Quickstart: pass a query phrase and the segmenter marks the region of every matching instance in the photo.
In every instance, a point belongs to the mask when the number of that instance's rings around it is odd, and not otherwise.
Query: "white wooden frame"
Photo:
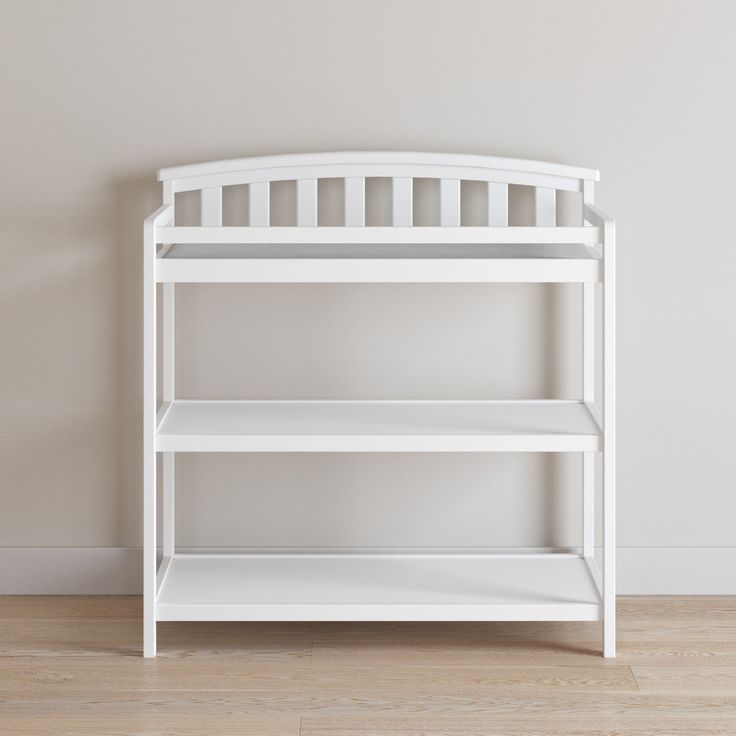
[[[161,169],[163,205],[144,222],[144,387],[143,465],[144,539],[144,656],[155,656],[157,620],[603,620],[603,655],[615,657],[615,234],[613,221],[595,207],[593,191],[598,171],[557,164],[482,156],[404,152],[344,152],[258,157]],[[175,392],[175,284],[179,282],[569,282],[582,284],[583,378],[579,401],[413,402],[284,402],[180,401]],[[301,553],[191,555],[177,552],[175,541],[175,453],[190,451],[270,451],[581,452],[583,459],[582,547],[579,554],[413,554]],[[388,177],[393,181],[393,211],[391,227],[365,227],[365,178]],[[413,178],[440,179],[439,227],[413,226]],[[345,180],[344,227],[318,225],[318,179],[338,177]],[[461,180],[488,183],[488,226],[461,226]],[[296,181],[296,226],[270,227],[270,182]],[[222,226],[222,187],[247,184],[249,188],[249,226]],[[431,574],[446,585],[433,601],[397,584],[388,592],[370,581],[405,577],[407,564],[416,576]],[[508,185],[535,188],[534,225],[508,226]],[[178,226],[175,222],[175,194],[197,190],[202,194],[200,226]],[[600,454],[603,472],[603,568],[595,561],[595,458]],[[581,193],[581,225],[557,225],[556,191]],[[310,572],[319,570],[313,581],[362,580],[357,599],[335,604],[336,588],[310,581]],[[156,452],[162,453],[162,561],[157,563]],[[476,570],[482,595],[459,593],[452,587],[458,571]],[[600,366],[595,359],[595,288],[602,289],[603,356]],[[527,590],[521,597],[505,598],[492,593],[494,583],[507,590],[509,580]],[[163,391],[160,405],[156,395],[157,349],[162,349]],[[162,335],[157,336],[157,283],[161,283]],[[282,580],[306,579],[308,585],[283,591]],[[602,371],[603,395],[596,401],[596,370]],[[248,586],[233,585],[233,575],[250,580]]]

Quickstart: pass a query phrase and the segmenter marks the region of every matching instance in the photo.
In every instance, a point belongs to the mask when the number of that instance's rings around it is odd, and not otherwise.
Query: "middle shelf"
[[[603,449],[596,409],[581,401],[568,400],[466,401],[462,400],[440,401],[343,401],[176,400],[160,407],[155,446],[157,451],[172,452],[500,452],[516,451],[537,452],[583,452]]]

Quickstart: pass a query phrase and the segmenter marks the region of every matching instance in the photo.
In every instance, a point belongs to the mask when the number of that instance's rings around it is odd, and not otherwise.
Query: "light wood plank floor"
[[[624,598],[619,600],[619,657],[612,661],[600,657],[597,623],[329,624],[159,623],[159,658],[141,659],[141,603],[138,597],[0,597],[0,734],[146,735],[363,736],[646,736],[736,736],[736,597]]]

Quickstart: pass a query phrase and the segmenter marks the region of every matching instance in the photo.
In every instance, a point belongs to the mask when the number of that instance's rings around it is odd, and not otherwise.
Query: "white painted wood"
[[[386,151],[372,152],[340,152],[293,154],[243,158],[164,168],[158,172],[159,180],[184,180],[222,174],[257,171],[270,171],[282,180],[319,177],[290,176],[293,168],[323,168],[330,172],[321,174],[322,177],[342,178],[350,174],[336,173],[341,167],[350,166],[362,171],[362,176],[380,176],[368,172],[378,165],[395,172],[381,175],[390,177],[403,175],[398,171],[403,168],[411,167],[419,171],[426,169],[443,169],[447,171],[476,170],[486,172],[486,181],[503,181],[494,177],[504,172],[543,177],[556,177],[562,179],[599,180],[599,174],[597,170],[554,163],[530,160],[467,154]],[[541,179],[536,181],[520,182],[533,186],[543,186]],[[452,176],[448,173],[446,178],[475,179],[475,176]],[[425,172],[406,176],[428,176]]]
[[[582,481],[582,545],[584,557],[592,557],[594,553],[595,537],[595,453],[587,452],[583,454]]]
[[[222,226],[222,187],[210,187],[201,190],[200,211],[200,217],[201,225],[206,226]]]
[[[578,282],[599,280],[602,273],[602,262],[598,252],[591,246],[563,244],[559,245],[389,245],[293,245],[186,244],[172,246],[163,257],[157,258],[156,277],[158,281],[188,282],[309,283],[401,283]]]
[[[535,187],[535,224],[538,226],[554,226],[556,223],[556,193],[555,189]]]
[[[410,178],[451,179],[486,182],[491,181],[517,185],[542,186],[562,191],[581,191],[582,179],[518,171],[498,170],[457,166],[374,164],[347,164],[330,166],[289,166],[276,169],[233,171],[171,180],[175,192],[191,191],[214,186],[231,186],[267,181],[294,181],[302,179],[379,177],[383,178],[406,177]]]
[[[175,367],[176,351],[176,331],[175,327],[176,313],[176,298],[175,287],[173,283],[163,284],[162,297],[162,332],[161,339],[163,383],[163,401],[173,401],[176,390],[176,371]],[[154,270],[159,260],[155,259]]]
[[[172,402],[168,402],[164,401],[161,404],[156,415],[156,419],[155,426],[158,427],[161,423],[172,406]]]
[[[297,226],[302,227],[316,227],[318,224],[318,185],[316,179],[301,179],[296,182],[297,192]]]
[[[163,283],[162,290],[162,359],[163,406],[170,406],[175,397],[175,379],[176,375],[175,326],[176,307],[174,283]],[[164,453],[162,463],[162,543],[165,556],[172,556],[175,545],[174,533],[175,525],[174,503],[175,493],[175,453]],[[212,189],[202,191],[200,203],[202,225],[222,226],[221,187]],[[164,202],[173,205],[175,200],[170,182],[164,182]]]
[[[158,224],[162,225],[167,224],[174,224],[175,220],[175,199],[174,182],[170,180],[164,180],[162,184],[163,196],[163,204],[170,206],[170,209],[167,221],[162,221]]]
[[[144,249],[149,238],[154,244],[162,242],[158,236],[162,228],[172,226],[174,213],[174,207],[173,203],[164,203],[144,221]]]
[[[290,259],[330,260],[373,259],[393,260],[400,258],[418,261],[478,259],[499,260],[515,257],[520,260],[561,261],[574,260],[601,260],[601,251],[598,247],[577,243],[541,244],[508,243],[404,244],[360,243],[354,244],[298,244],[240,244],[236,243],[208,244],[173,244],[159,259],[168,262],[179,260],[195,260],[203,264],[224,258],[257,260]]]
[[[603,423],[602,414],[597,404],[593,403],[594,402],[584,401],[585,404],[590,414],[596,423],[602,435],[603,432]]]
[[[225,259],[201,262],[194,259],[165,260],[157,262],[157,280],[182,283],[420,283],[568,283],[598,281],[603,270],[598,260],[505,259],[435,259],[421,263],[414,259],[326,259],[319,261],[304,259],[275,259]]]
[[[155,264],[156,260],[156,227],[159,222],[171,220],[173,209],[171,204],[165,204],[144,221],[143,236],[143,393],[143,446],[142,450],[143,490],[143,539],[144,543],[143,574],[143,588],[144,598],[143,615],[144,623],[143,652],[145,657],[156,656],[156,612],[155,608],[156,590],[156,458],[155,454],[157,362],[156,358],[157,336]]]
[[[603,559],[604,601],[603,647],[605,657],[614,657],[616,653],[616,598],[615,594],[616,576],[615,556],[616,552],[616,426],[615,413],[616,391],[615,365],[616,361],[615,316],[615,228],[613,220],[605,218],[603,227],[604,233],[603,336],[603,417],[605,438],[603,452]],[[593,206],[587,206],[588,212]]]
[[[496,182],[489,182],[488,187],[488,226],[495,226],[504,227],[508,226],[508,184]]]
[[[249,225],[252,227],[267,227],[270,223],[270,183],[267,181],[260,181],[249,184]]]
[[[588,567],[591,576],[601,601],[603,600],[603,589],[602,574],[597,561],[593,555],[590,556],[582,555]]]
[[[603,425],[604,429],[603,466],[603,565],[604,613],[603,640],[604,657],[614,657],[616,652],[616,579],[616,524],[615,515],[616,511],[615,488],[616,483],[615,460],[616,453],[615,390],[615,222],[592,203],[583,202],[583,219],[601,229],[603,233],[604,278],[603,285]]]
[[[549,244],[572,243],[600,244],[600,232],[598,227],[552,227],[518,226],[506,228],[492,228],[484,226],[444,227],[421,226],[409,227],[342,227],[322,226],[309,228],[281,227],[191,227],[185,226],[167,227],[157,228],[157,242],[165,244],[172,243],[267,243],[290,244],[359,243],[364,244],[437,243],[532,243]]]
[[[173,557],[175,550],[175,452],[164,452],[162,460],[162,492],[163,496],[162,519],[162,546],[164,556]]]
[[[286,619],[331,620],[597,620],[603,615],[604,656],[615,656],[615,263],[613,221],[594,207],[592,194],[598,171],[547,163],[451,154],[350,152],[242,159],[161,170],[166,204],[144,225],[144,655],[155,655],[155,620]],[[583,393],[581,401],[179,401],[174,390],[174,282],[583,282]],[[511,555],[475,555],[460,561],[457,555],[262,555],[174,556],[174,453],[182,451],[297,452],[507,452],[583,452],[583,528],[582,555],[518,559]],[[365,228],[365,177],[390,177],[393,182],[392,227]],[[344,178],[346,228],[317,226],[318,178]],[[440,180],[440,227],[413,227],[413,180],[416,176]],[[270,181],[297,181],[297,227],[270,227]],[[488,227],[461,227],[461,179],[488,183]],[[222,227],[222,185],[250,184],[250,226]],[[508,228],[508,186],[512,183],[535,187],[535,226]],[[595,452],[603,453],[603,575],[594,559],[593,497]],[[595,403],[594,286],[603,280],[603,412]],[[201,189],[201,227],[174,227],[174,193]],[[556,227],[556,190],[583,192],[583,227]],[[163,281],[163,404],[156,413],[156,281]],[[156,451],[163,452],[163,562],[156,577]],[[478,588],[467,585],[476,574]]]
[[[172,401],[175,395],[175,288],[173,284],[169,283],[163,285],[162,298],[162,357],[163,401]]]
[[[156,579],[156,585],[157,597],[159,595],[171,566],[173,558],[165,554],[164,555],[158,569]]]
[[[163,405],[170,404],[175,397],[175,285],[171,283],[164,283],[162,289],[162,351]],[[164,453],[162,468],[162,492],[163,496],[162,525],[164,554],[173,555],[174,543],[174,531],[175,459],[174,453]]]
[[[587,203],[583,203],[583,215],[585,222],[591,223],[591,227],[595,227],[602,236],[606,227],[611,227],[615,221],[593,204]]]
[[[163,406],[171,405],[175,397],[175,313],[175,284],[166,282],[162,288],[162,352]],[[174,511],[175,501],[175,453],[164,453],[162,464],[162,493],[163,497],[162,518],[162,542],[164,555],[172,556],[175,545],[175,515]],[[202,192],[201,212],[202,224],[221,226],[221,199],[209,194],[209,200],[217,199],[217,203],[212,201],[205,207],[205,191]],[[222,192],[218,187],[216,194]]]
[[[361,177],[349,177],[344,179],[344,222],[346,227],[365,227],[365,178]]]
[[[582,288],[582,390],[583,400],[590,406],[595,404],[595,283],[583,283]],[[593,557],[595,542],[595,499],[596,457],[594,453],[584,453],[583,458],[583,469],[582,486],[583,500],[582,537],[583,555],[587,558]],[[585,181],[583,187],[583,203],[594,204],[594,185],[592,181]],[[597,420],[601,428],[603,422]]]
[[[595,201],[595,182],[592,180],[584,180],[582,183],[582,203],[587,204],[594,205]]]
[[[522,556],[498,556],[483,554],[284,554],[210,555],[178,555],[171,564],[158,600],[158,620],[394,621],[599,620],[600,613],[599,597],[585,561],[573,555]]]
[[[164,283],[162,289],[162,358],[163,400],[162,407],[169,406],[175,397],[175,285],[171,283]],[[173,554],[174,540],[175,453],[164,453],[162,468],[162,483],[163,505],[162,513],[163,541],[164,554]]]
[[[440,179],[440,225],[443,227],[459,227],[461,222],[461,191],[460,180],[446,179]]]
[[[395,177],[392,181],[392,226],[411,227],[413,224],[413,179],[406,177]]]
[[[171,452],[395,452],[590,451],[600,449],[599,430],[584,404],[574,401],[188,401],[176,400],[159,426],[156,438],[156,450]]]

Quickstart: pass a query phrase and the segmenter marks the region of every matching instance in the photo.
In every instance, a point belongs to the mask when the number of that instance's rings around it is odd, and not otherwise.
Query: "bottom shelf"
[[[573,554],[507,555],[484,553],[279,553],[177,554],[166,566],[156,606],[156,619],[164,621],[525,621],[600,620],[600,598],[586,561]]]

